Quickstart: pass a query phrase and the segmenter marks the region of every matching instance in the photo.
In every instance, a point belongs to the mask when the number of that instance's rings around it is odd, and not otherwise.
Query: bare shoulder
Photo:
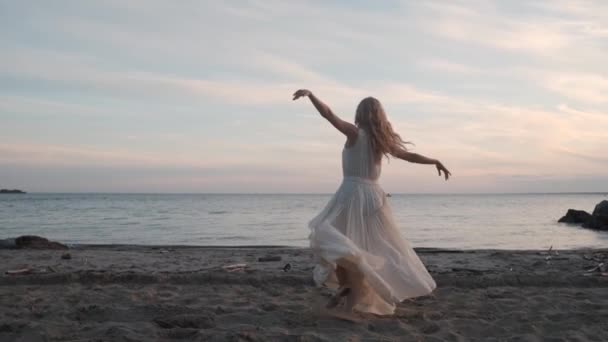
[[[346,148],[352,147],[357,142],[359,135],[359,128],[353,124],[349,123],[347,123],[349,126],[344,134],[348,137],[347,138],[345,145]]]
[[[344,122],[345,126],[345,135],[349,136],[347,137],[351,137],[351,136],[355,138],[358,136],[359,132],[359,127],[358,127],[352,123],[346,121]]]

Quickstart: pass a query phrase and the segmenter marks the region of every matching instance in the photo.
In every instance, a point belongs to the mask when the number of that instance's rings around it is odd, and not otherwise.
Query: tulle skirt
[[[334,288],[338,285],[336,273],[337,266],[341,266],[346,270],[348,282],[346,286],[352,289],[348,298],[349,306],[359,311],[383,315],[393,314],[396,304],[405,299],[429,294],[435,289],[436,284],[415,252],[396,227],[393,216],[384,192],[377,182],[359,177],[345,177],[339,189],[320,214],[310,221],[310,245],[316,260],[313,276],[317,285],[324,285]]]

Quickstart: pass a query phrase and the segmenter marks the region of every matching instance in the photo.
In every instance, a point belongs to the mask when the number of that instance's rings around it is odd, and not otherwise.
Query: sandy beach
[[[312,257],[307,249],[275,247],[202,247],[76,246],[68,251],[70,259],[61,259],[65,251],[43,250],[0,250],[1,265],[0,288],[0,341],[604,341],[608,340],[608,277],[599,270],[587,271],[608,260],[608,250],[540,251],[453,250],[417,249],[419,254],[438,284],[435,295],[402,302],[392,318],[357,314],[355,322],[330,316],[322,307],[331,291],[315,288],[311,279]],[[28,270],[21,274],[6,274],[12,270]]]

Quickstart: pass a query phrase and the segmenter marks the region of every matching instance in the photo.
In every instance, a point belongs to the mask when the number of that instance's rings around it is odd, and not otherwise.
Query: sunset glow
[[[352,119],[359,99],[371,95],[381,100],[392,123],[406,140],[414,142],[413,151],[441,159],[454,174],[446,183],[430,168],[392,160],[384,165],[382,184],[388,192],[430,193],[493,192],[561,192],[608,191],[608,3],[601,1],[465,1],[317,2],[266,1],[232,2],[109,1],[97,2],[59,1],[30,4],[18,2],[0,4],[0,188],[22,188],[35,192],[100,192],[327,193],[335,190],[341,177],[340,154],[345,139],[321,118],[308,102],[291,102],[291,95],[297,88],[309,88],[344,118]]]

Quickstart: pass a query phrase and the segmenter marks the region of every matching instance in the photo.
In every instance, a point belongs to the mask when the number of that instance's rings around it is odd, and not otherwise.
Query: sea
[[[331,194],[119,194],[97,193],[32,193],[28,194],[0,194],[0,239],[32,234],[71,244],[201,245],[210,246],[243,246],[274,245],[304,247],[308,245],[308,221],[321,211],[330,198]],[[414,247],[430,247],[456,249],[545,249],[608,248],[608,233],[556,222],[570,207],[591,212],[596,204],[608,198],[606,193],[565,193],[559,194],[392,194],[388,200],[401,232]]]

